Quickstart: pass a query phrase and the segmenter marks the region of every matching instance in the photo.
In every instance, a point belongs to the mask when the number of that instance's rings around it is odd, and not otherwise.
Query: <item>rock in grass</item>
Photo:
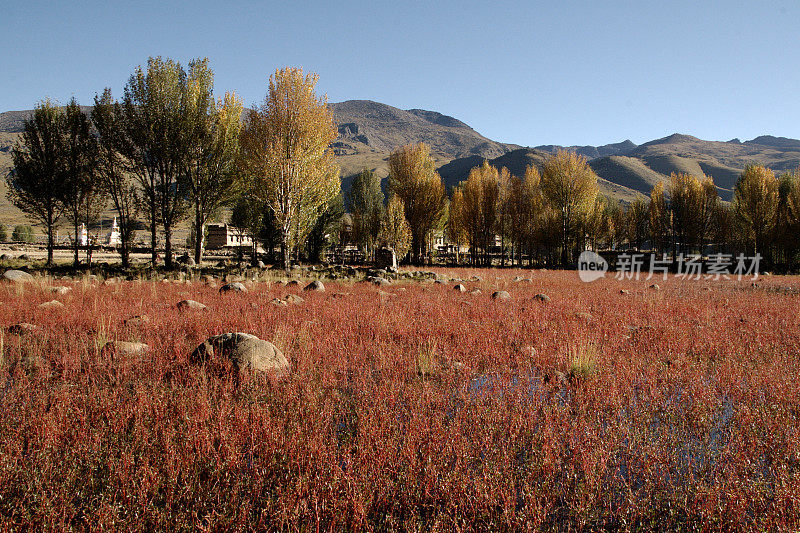
[[[292,294],[285,296],[285,300],[290,303],[299,304],[303,303],[305,301],[302,297]]]
[[[583,320],[587,322],[592,321],[593,317],[590,313],[586,312],[576,312],[575,315],[576,318]]]
[[[299,281],[297,280],[292,280],[288,282],[287,281],[287,286],[299,286]]]
[[[71,287],[61,286],[53,286],[55,287],[50,287],[50,292],[57,294],[63,295],[68,293],[72,290]]]
[[[243,283],[239,282],[233,282],[223,285],[219,290],[220,293],[233,292],[247,292],[247,289]]]
[[[19,336],[37,333],[42,331],[42,328],[40,326],[28,323],[22,322],[11,326],[7,328],[8,333],[12,335],[17,335]]]
[[[628,295],[630,294],[630,290],[625,289],[621,289],[620,292],[620,294],[624,295]]]
[[[273,372],[282,373],[289,370],[289,362],[279,349],[269,342],[250,334],[236,332],[212,336],[194,350],[190,356],[190,361],[194,364],[204,364],[214,358],[222,357],[228,359],[232,364],[235,371],[250,370],[261,372]]]
[[[64,304],[56,300],[52,300],[47,302],[42,303],[37,306],[38,308],[48,310],[59,310],[65,308]]]
[[[145,354],[149,351],[149,347],[147,344],[139,342],[116,341],[108,341],[102,348],[101,353],[108,354],[112,356],[136,356]]]
[[[304,287],[304,291],[314,291],[323,292],[325,291],[325,287],[323,283],[319,280],[315,280],[310,283],[306,286]]]
[[[476,288],[471,291],[470,292],[471,295],[475,295],[476,296],[482,294],[482,292],[481,290]]]
[[[289,305],[286,301],[279,298],[274,298],[270,301],[270,305],[271,304],[278,307],[286,307]]]
[[[454,286],[454,290],[460,292],[466,292],[467,289],[466,288],[463,284],[457,284]]]
[[[657,284],[651,284],[649,288],[654,290],[656,291],[660,290],[660,286]]]
[[[3,277],[4,280],[14,283],[19,283],[30,282],[34,280],[33,276],[27,272],[20,270],[16,270],[12,269],[4,272]]]
[[[178,302],[177,307],[180,310],[203,310],[207,307],[203,304],[194,300],[187,299],[182,301]]]
[[[541,302],[546,303],[550,301],[551,300],[549,296],[548,295],[543,293],[539,293],[534,296],[534,299]]]
[[[492,299],[495,300],[503,301],[507,301],[511,299],[511,295],[506,291],[495,291],[492,295]]]

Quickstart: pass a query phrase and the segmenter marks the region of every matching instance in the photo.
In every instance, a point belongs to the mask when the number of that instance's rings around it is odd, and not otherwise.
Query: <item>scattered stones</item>
[[[303,290],[306,291],[312,291],[323,292],[325,291],[325,287],[323,283],[319,280],[315,280],[308,284]]]
[[[299,304],[303,303],[304,299],[298,295],[290,294],[285,297],[285,299],[288,303]]]
[[[188,299],[187,300],[183,300],[177,303],[177,308],[180,310],[205,310],[207,307],[203,304],[194,300]]]
[[[466,287],[462,284],[458,284],[454,286],[454,290],[455,290],[462,293],[467,291]]]
[[[52,310],[59,310],[65,308],[64,304],[59,301],[55,300],[50,300],[52,301],[45,302],[38,305],[37,307],[41,309]]]
[[[492,295],[492,299],[495,300],[503,301],[507,301],[511,299],[511,295],[506,291],[495,291]]]
[[[110,355],[113,359],[114,356],[135,356],[142,355],[149,351],[149,347],[147,344],[139,342],[115,341],[109,341],[102,348],[101,353]]]
[[[190,356],[190,361],[194,364],[205,364],[214,358],[223,357],[228,359],[233,365],[235,373],[244,370],[251,370],[259,372],[275,372],[282,373],[288,371],[290,367],[289,362],[279,349],[269,342],[250,334],[238,332],[234,333],[226,333],[210,337],[196,348]]]
[[[8,327],[7,332],[10,334],[19,336],[41,332],[43,330],[40,326],[28,323],[22,322]]]
[[[285,301],[281,299],[276,297],[271,300],[270,303],[271,304],[278,307],[287,307],[288,303]]]
[[[34,280],[33,276],[27,272],[20,270],[7,270],[3,275],[3,279],[13,283],[17,283],[30,282]]]
[[[534,295],[534,299],[541,302],[545,303],[550,302],[551,299],[547,294],[541,293]]]
[[[482,294],[482,292],[481,290],[476,288],[476,289],[471,290],[470,293],[472,295],[478,295]]]
[[[220,293],[233,292],[247,292],[247,288],[243,283],[239,282],[233,282],[223,285],[219,290]]]
[[[69,293],[72,290],[71,287],[63,286],[54,286],[49,289],[51,293],[62,295]]]

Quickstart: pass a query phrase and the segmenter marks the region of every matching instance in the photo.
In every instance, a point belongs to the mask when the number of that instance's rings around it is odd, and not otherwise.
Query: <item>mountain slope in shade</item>
[[[575,146],[565,147],[557,145],[544,145],[535,147],[535,149],[550,153],[554,153],[559,150],[567,150],[575,152],[585,157],[590,160],[601,157],[617,155],[625,155],[638,146],[628,139],[619,143],[615,143],[599,146]]]

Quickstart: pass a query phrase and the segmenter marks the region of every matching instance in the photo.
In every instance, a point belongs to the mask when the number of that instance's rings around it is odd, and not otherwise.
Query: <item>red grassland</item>
[[[796,530],[800,525],[800,355],[798,278],[763,278],[754,288],[749,281],[659,281],[660,291],[645,282],[605,280],[582,284],[574,272],[459,271],[465,278],[479,273],[485,281],[464,284],[482,289],[482,295],[456,292],[451,284],[395,283],[378,291],[372,284],[329,282],[325,293],[303,293],[306,302],[280,309],[268,301],[299,289],[252,282],[248,293],[220,294],[209,285],[132,282],[108,285],[75,282],[72,292],[57,297],[66,308],[45,311],[36,305],[54,298],[45,284],[0,285],[0,325],[28,322],[42,326],[41,332],[22,336],[3,334],[0,393],[0,528],[183,529],[493,529],[673,529]],[[292,362],[292,372],[283,378],[250,376],[239,383],[188,365],[188,353],[208,335],[239,330],[275,342]],[[99,348],[110,339],[146,342],[152,349],[147,355],[113,358]],[[179,312],[174,304],[187,297],[206,303],[206,311]],[[149,323],[133,326],[123,322],[134,315],[148,315]],[[495,288],[509,291],[511,301],[492,301]],[[541,291],[551,296],[548,303],[533,298]],[[517,274],[533,281],[512,283]]]

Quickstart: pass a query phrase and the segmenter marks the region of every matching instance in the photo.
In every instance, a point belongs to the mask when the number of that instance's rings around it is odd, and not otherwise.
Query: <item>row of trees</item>
[[[78,229],[81,223],[91,223],[109,202],[118,214],[122,263],[127,267],[132,239],[140,217],[149,225],[153,263],[157,261],[158,229],[163,231],[166,268],[173,264],[173,234],[177,223],[191,218],[195,261],[200,261],[203,253],[202,227],[223,208],[237,203],[258,216],[248,215],[250,219],[267,220],[277,233],[287,267],[291,250],[303,244],[340,192],[338,170],[329,146],[337,133],[325,98],[315,96],[316,76],[295,68],[278,69],[271,77],[265,103],[243,117],[242,101],[233,92],[215,98],[212,73],[207,59],[193,60],[185,70],[178,61],[150,57],[146,69],[138,67],[125,85],[123,99],[115,101],[109,89],[97,96],[88,117],[73,99],[64,109],[46,101],[37,106],[30,120],[25,121],[21,142],[12,152],[14,167],[8,178],[10,200],[45,228],[48,236],[48,263],[52,264],[55,228],[61,216],[67,216],[75,230],[75,263],[78,259]]]

